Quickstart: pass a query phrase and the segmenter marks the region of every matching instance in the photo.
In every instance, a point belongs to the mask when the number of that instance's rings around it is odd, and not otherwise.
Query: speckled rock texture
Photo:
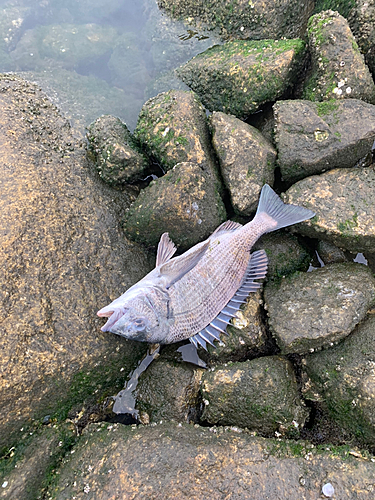
[[[279,356],[271,356],[251,360],[241,363],[233,363],[218,366],[211,370],[204,373],[202,377],[202,395],[204,406],[202,421],[206,421],[211,424],[236,426],[259,432],[270,436],[275,432],[294,437],[298,437],[300,428],[307,418],[308,412],[299,396],[297,384],[292,364],[286,359]]]
[[[303,361],[304,382],[303,393],[305,398],[322,402],[329,412],[331,417],[358,439],[364,443],[373,447],[375,442],[375,319],[372,311],[368,319],[359,325],[348,338],[338,345],[330,349],[307,356]]]
[[[236,41],[228,42],[223,45],[217,45],[196,56],[187,63],[176,70],[179,77],[193,90],[198,94],[203,104],[211,111],[219,111],[233,115],[240,119],[245,120],[265,103],[272,102],[281,97],[292,86],[296,79],[304,58],[305,50],[304,42],[298,39],[288,40]]]
[[[144,178],[148,163],[147,159],[139,150],[132,135],[125,124],[119,118],[109,115],[105,115],[100,117],[89,125],[87,135],[90,150],[94,155],[98,172],[101,178],[110,185],[119,186]]]
[[[196,163],[215,183],[217,189],[222,190],[218,175],[218,168],[211,142],[205,111],[196,94],[188,91],[172,90],[171,91],[159,94],[145,103],[140,113],[134,135],[144,148],[158,162],[165,171],[171,170],[177,163],[186,162]]]
[[[236,213],[247,216],[256,210],[261,189],[265,183],[272,186],[274,181],[274,172],[276,157],[276,151],[257,129],[232,116],[219,112],[214,112],[210,117],[210,122],[213,132],[212,141],[218,157],[222,176],[231,197],[231,203]]]
[[[332,99],[356,98],[371,103],[375,104],[375,85],[369,70],[359,49],[356,41],[351,31],[347,20],[338,13],[331,10],[318,13],[310,18],[307,31],[312,65],[310,77],[306,79],[304,90],[304,98],[315,101],[320,101]]]
[[[126,233],[130,238],[147,245],[157,246],[163,232],[168,232],[170,237],[181,250],[185,250],[209,236],[226,217],[225,207],[209,176],[195,163],[181,163],[162,177],[151,182],[149,186],[142,191],[127,213],[124,225]]]
[[[42,491],[48,484],[49,475],[77,439],[76,429],[71,421],[57,425],[51,424],[23,432],[20,441],[16,447],[11,449],[6,456],[0,459],[0,499],[13,500],[17,499],[32,500],[39,498]]]
[[[141,278],[150,268],[148,257],[140,247],[128,241],[120,230],[116,216],[129,202],[128,194],[115,192],[104,185],[88,167],[83,146],[74,142],[69,126],[46,97],[34,86],[15,76],[0,76],[0,139],[2,160],[0,166],[0,232],[1,236],[0,257],[0,351],[0,446],[10,445],[20,429],[29,421],[50,414],[62,417],[75,405],[96,398],[95,391],[100,389],[102,395],[117,385],[121,367],[128,372],[145,350],[145,346],[128,342],[100,332],[101,322],[95,312]]]
[[[348,16],[349,23],[361,51],[365,56],[366,62],[373,76],[375,71],[375,4],[374,0],[356,0]]]
[[[210,429],[183,424],[166,424],[154,426],[133,428],[119,425],[92,424],[86,429],[74,454],[67,457],[53,487],[49,489],[49,494],[60,500],[88,500],[109,500],[118,497],[125,500],[134,500],[138,498],[179,499],[241,500],[247,498],[283,500],[316,500],[321,498],[322,487],[329,482],[334,486],[336,499],[345,500],[372,500],[375,477],[374,464],[368,460],[350,455],[344,448],[337,447],[334,452],[327,447],[317,449],[303,442],[265,439],[223,428]]]
[[[265,298],[269,319],[269,327],[282,353],[296,353],[303,354],[324,347],[328,347],[350,334],[358,323],[363,320],[367,312],[375,304],[375,279],[369,268],[361,264],[351,263],[338,263],[321,268],[309,273],[298,273],[277,283],[268,283],[265,289]]]
[[[348,260],[343,250],[339,248],[335,245],[327,241],[319,240],[317,247],[317,251],[324,264],[327,265],[334,263],[347,262]]]
[[[234,3],[223,0],[157,0],[158,5],[170,15],[176,18],[182,18],[190,24],[205,27],[209,29],[219,28],[223,37],[230,36],[234,38],[255,39],[264,39],[271,38],[278,39],[283,37],[292,38],[303,35],[308,19],[314,9],[314,2],[309,0],[302,3],[297,0],[274,0],[256,1],[240,0]]]
[[[375,253],[375,207],[374,203],[375,181],[375,175],[374,166],[365,168],[345,169],[336,169],[318,176],[312,176],[296,183],[287,191],[284,201],[298,205],[302,205],[314,211],[317,215],[308,222],[304,222],[291,229],[310,237],[329,241],[337,246],[348,250],[354,253],[361,252]]]
[[[154,422],[158,423],[162,420],[173,420],[177,422],[196,422],[199,408],[199,397],[200,381],[204,370],[189,363],[174,362],[166,359],[160,358],[152,363],[149,367],[141,376],[138,383],[135,394],[136,400],[136,408],[140,413],[140,417],[141,421]]]
[[[375,137],[375,106],[356,99],[351,99],[338,102],[333,100],[321,103],[315,103],[303,100],[279,101],[274,105],[275,121],[275,138],[278,155],[278,162],[283,180],[290,184],[306,177],[336,168],[345,168],[354,167],[357,162],[370,153]]]

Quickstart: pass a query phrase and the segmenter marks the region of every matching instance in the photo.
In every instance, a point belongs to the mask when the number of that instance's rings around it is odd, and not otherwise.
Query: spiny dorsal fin
[[[167,289],[183,277],[187,273],[195,267],[199,261],[203,256],[208,248],[210,242],[208,240],[203,244],[199,245],[198,248],[194,248],[182,255],[171,260],[164,264],[160,268],[160,275],[165,277],[167,280],[166,287]]]
[[[156,261],[156,267],[165,263],[170,260],[172,256],[173,256],[177,249],[174,243],[169,237],[168,233],[166,232],[161,235],[160,241],[158,245]]]
[[[228,220],[229,221],[226,221],[219,226],[217,228],[212,234],[211,236],[215,235],[215,236],[221,233],[234,231],[243,226],[239,223]]]

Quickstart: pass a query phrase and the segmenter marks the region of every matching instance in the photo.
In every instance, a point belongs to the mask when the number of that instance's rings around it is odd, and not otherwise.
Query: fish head
[[[151,302],[144,293],[140,292],[135,296],[121,301],[117,299],[107,306],[98,311],[98,316],[103,317],[108,317],[106,324],[100,329],[104,332],[108,331],[115,334],[122,336],[128,339],[147,342],[152,342],[151,338],[155,329],[157,329],[159,322]]]

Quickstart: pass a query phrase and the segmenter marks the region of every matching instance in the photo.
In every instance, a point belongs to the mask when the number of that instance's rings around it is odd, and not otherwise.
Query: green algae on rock
[[[221,111],[245,120],[265,103],[274,101],[282,96],[294,83],[301,68],[305,53],[305,46],[303,41],[299,39],[283,40],[235,41],[215,46],[196,56],[187,63],[176,70],[179,77],[198,94],[204,105],[211,111]]]

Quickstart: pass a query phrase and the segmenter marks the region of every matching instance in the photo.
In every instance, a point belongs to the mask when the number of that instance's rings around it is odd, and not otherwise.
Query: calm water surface
[[[140,109],[146,100],[160,92],[175,88],[187,89],[183,83],[174,77],[173,69],[221,40],[213,34],[197,33],[180,22],[173,21],[159,11],[155,0],[44,0],[0,0],[0,72],[16,72],[31,81],[37,82],[70,120],[74,128],[82,133],[87,125],[102,114],[113,114],[120,117],[133,131]]]

